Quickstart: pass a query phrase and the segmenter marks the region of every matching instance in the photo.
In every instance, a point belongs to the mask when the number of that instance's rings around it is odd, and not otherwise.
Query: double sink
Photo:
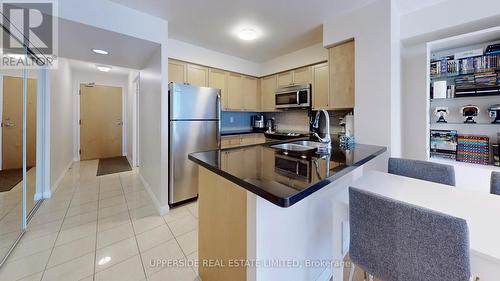
[[[289,143],[285,143],[269,146],[272,148],[296,152],[308,152],[314,150],[318,151],[319,152],[324,151],[328,151],[330,148],[330,144],[324,144],[319,142],[303,140],[301,141],[294,141]]]

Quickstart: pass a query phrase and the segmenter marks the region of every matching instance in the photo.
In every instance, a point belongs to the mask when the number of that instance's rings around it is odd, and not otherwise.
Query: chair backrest
[[[495,172],[494,170],[491,174],[490,185],[490,192],[491,194],[500,195],[500,172]]]
[[[396,158],[389,158],[388,172],[392,174],[414,178],[452,186],[455,186],[455,174],[453,166],[425,161],[415,160]]]
[[[426,281],[430,280],[449,281],[469,281],[470,277],[469,237],[467,224],[465,220],[408,204],[351,187],[349,191],[350,247],[350,260],[371,274],[385,281]]]

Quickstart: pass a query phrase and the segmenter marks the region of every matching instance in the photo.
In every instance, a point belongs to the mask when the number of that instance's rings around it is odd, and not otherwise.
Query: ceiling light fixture
[[[108,66],[96,65],[98,66],[96,66],[99,71],[105,72],[109,72],[112,68]]]
[[[104,55],[108,55],[109,53],[109,52],[105,50],[99,49],[93,48],[95,49],[92,49],[93,52],[97,54]]]
[[[241,40],[250,41],[255,40],[258,36],[257,32],[255,29],[251,28],[243,28],[238,32],[238,36]]]
[[[98,261],[98,265],[104,265],[110,262],[111,261],[111,257],[107,256],[102,258]]]

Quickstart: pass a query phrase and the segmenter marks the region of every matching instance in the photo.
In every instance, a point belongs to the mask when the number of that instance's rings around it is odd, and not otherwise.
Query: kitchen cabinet
[[[188,64],[187,67],[187,79],[186,79],[189,84],[201,87],[207,87],[208,85],[209,70],[208,67],[201,66],[192,64]]]
[[[236,135],[222,136],[221,141],[221,148],[228,148],[242,146],[257,144],[264,143],[266,142],[265,135],[261,133],[256,133],[254,134],[248,134]]]
[[[293,71],[289,71],[285,72],[277,74],[277,84],[278,88],[285,87],[293,84]]]
[[[307,67],[305,67],[297,69],[293,71],[293,84],[298,84],[296,85],[305,84],[310,84],[312,80],[311,76],[311,67],[309,66]]]
[[[336,46],[329,49],[330,95],[329,97],[330,101],[330,109],[337,109],[354,108],[355,104],[355,41],[350,41]]]
[[[225,111],[228,107],[227,86],[227,80],[228,72],[222,70],[216,69],[212,69],[212,67],[209,71],[209,87],[219,89],[221,90],[221,109]]]
[[[170,82],[181,83],[186,83],[186,64],[182,62],[170,59],[168,61],[168,80],[170,84]]]
[[[243,76],[242,81],[243,103],[245,111],[254,111],[252,112],[260,111],[260,103],[261,105],[260,97],[260,93],[258,85],[259,79],[247,76]]]
[[[312,84],[312,100],[313,106],[312,106],[314,110],[321,109],[329,109],[329,67],[328,63],[322,63],[317,65],[312,66],[313,79]]]
[[[276,111],[275,104],[275,91],[277,87],[277,79],[276,75],[271,75],[273,76],[269,76],[262,78],[261,79],[261,110],[264,112],[271,112]]]
[[[227,80],[227,110],[240,111],[244,109],[243,83],[243,79],[241,75],[234,73],[229,73]]]

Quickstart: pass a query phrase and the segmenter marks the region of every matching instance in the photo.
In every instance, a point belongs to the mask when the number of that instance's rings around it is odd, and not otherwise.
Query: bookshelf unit
[[[500,140],[500,123],[492,123],[494,118],[490,118],[488,109],[494,105],[500,105],[500,53],[486,53],[487,46],[500,43],[500,27],[431,42],[427,44],[427,144],[427,156],[429,160],[438,162],[455,163],[461,167],[466,166],[496,170],[500,171],[500,167],[493,166],[493,144],[498,144]],[[464,123],[465,119],[461,112],[463,106],[476,105],[480,110],[474,118],[475,123]],[[440,109],[447,108],[449,113],[445,118],[448,123],[437,123],[438,118],[434,113],[436,108]],[[460,148],[454,157],[460,161],[441,158],[450,156],[453,152],[452,139],[457,139],[460,144],[455,146]],[[487,157],[489,165],[483,165],[461,161],[482,162],[484,164]],[[484,138],[474,138],[479,136],[488,137],[488,144]],[[458,136],[451,137],[455,131]],[[447,140],[447,142],[439,142],[439,140]],[[435,133],[432,139],[431,132]],[[464,136],[475,136],[470,138]]]

